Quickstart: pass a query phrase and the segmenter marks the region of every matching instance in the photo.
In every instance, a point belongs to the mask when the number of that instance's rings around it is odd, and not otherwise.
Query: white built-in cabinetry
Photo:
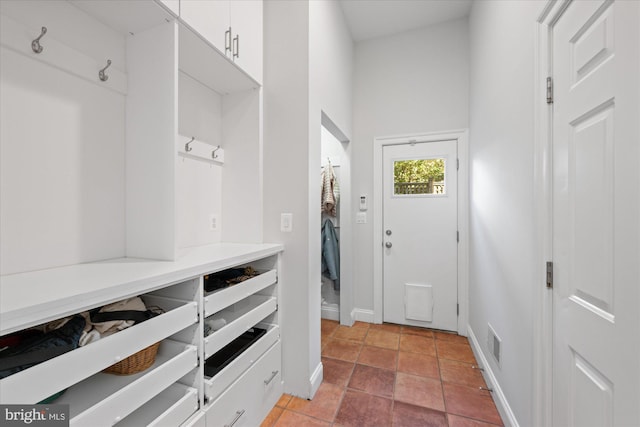
[[[30,245],[45,247],[34,262],[8,262],[10,274],[0,276],[0,336],[140,294],[147,304],[161,306],[167,312],[150,320],[0,380],[0,403],[33,404],[66,388],[57,403],[69,403],[73,425],[184,425],[203,426],[234,425],[258,425],[282,393],[277,267],[281,245],[262,244],[262,1],[233,1],[143,0],[131,1],[84,0],[36,2],[2,1],[2,51],[18,74],[23,68],[30,79],[64,80],[71,89],[94,87],[97,112],[113,97],[107,114],[91,116],[55,91],[45,111],[69,112],[57,128],[72,135],[82,128],[78,146],[59,147],[73,166],[101,156],[95,147],[122,146],[107,164],[119,166],[111,178],[107,172],[89,183],[70,179],[54,189],[79,187],[98,201],[107,184],[116,201],[113,220],[107,215],[99,216],[100,203],[78,200],[83,223],[62,239],[33,231],[28,212],[23,212]],[[268,332],[212,379],[204,375],[205,360],[250,328],[259,326]],[[104,368],[156,342],[161,342],[155,365],[142,373],[122,377],[101,373]],[[250,264],[263,273],[245,282],[210,294],[203,291],[203,277],[210,273]],[[67,134],[53,134],[47,140],[11,141],[35,151],[62,143]],[[17,187],[20,180],[7,181],[12,194],[33,188],[34,194],[22,194],[33,200],[45,199],[33,177],[34,185]],[[228,324],[205,338],[203,324],[208,316],[224,316]],[[78,249],[77,264],[64,266],[68,257],[53,260],[57,247]],[[50,25],[43,40],[44,50],[40,55],[31,51],[31,42],[45,25]],[[207,24],[219,19],[209,7],[227,8],[221,17],[222,35]],[[230,29],[231,52],[226,56],[217,39]],[[66,170],[52,166],[46,175],[51,181],[69,175]],[[18,235],[5,246],[28,253]],[[112,61],[106,82],[96,78],[108,59]],[[7,135],[22,135],[17,121]],[[108,251],[101,251],[111,235],[115,238]],[[87,247],[104,256],[84,256]],[[62,218],[72,209],[65,206],[57,217]],[[105,138],[93,143],[95,131]],[[193,152],[185,144],[194,138]],[[81,169],[80,178],[93,175]],[[11,218],[20,218],[19,206]],[[65,16],[73,17],[65,29]],[[91,32],[90,43],[81,38]],[[114,231],[93,233],[96,228]],[[13,226],[5,221],[3,231]],[[23,125],[25,130],[38,120]],[[103,136],[113,127],[113,135]]]
[[[0,380],[0,402],[4,404],[34,404],[60,391],[67,390],[55,403],[69,404],[72,426],[136,426],[149,425],[178,426],[204,417],[207,426],[229,425],[239,414],[240,425],[258,425],[282,394],[280,330],[278,316],[278,261],[282,246],[265,244],[216,244],[196,248],[176,262],[122,259],[6,276],[2,279],[2,300],[0,304],[0,336],[130,297],[140,295],[147,306],[160,306],[166,313]],[[203,367],[206,360],[253,326],[265,329],[265,334],[212,378],[205,376]],[[142,372],[127,377],[100,372],[105,368],[156,342],[161,343],[154,365]],[[250,265],[262,273],[239,284],[208,293],[204,291],[202,276],[232,267]],[[211,316],[225,318],[227,325],[204,337],[204,321]]]
[[[244,0],[240,1],[226,0],[207,1],[197,0],[180,0],[179,9],[180,18],[200,34],[214,46],[230,58],[258,82],[262,81],[262,25],[263,6],[261,0]]]
[[[180,0],[159,0],[162,4],[170,10],[175,16],[179,16],[180,14]]]

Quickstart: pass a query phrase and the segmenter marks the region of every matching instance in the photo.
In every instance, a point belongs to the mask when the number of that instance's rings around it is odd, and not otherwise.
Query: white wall
[[[309,95],[309,189],[309,263],[310,303],[312,308],[309,313],[311,326],[315,336],[312,342],[312,362],[320,369],[321,344],[320,339],[321,293],[321,214],[319,204],[320,187],[318,177],[321,164],[321,135],[323,115],[328,118],[333,126],[337,127],[345,141],[351,139],[352,123],[352,97],[353,43],[340,6],[338,2],[329,0],[315,0],[309,2],[309,74],[310,78]],[[351,211],[350,188],[350,144],[346,144],[346,148],[341,177],[344,191],[341,203],[342,220],[341,237],[341,322],[351,325],[351,319],[346,319],[351,303],[352,275],[350,215]]]
[[[1,48],[0,73],[1,171],[0,228],[1,242],[0,269],[2,275],[122,256],[125,251],[125,172],[124,153],[125,97],[98,81],[97,74],[78,77],[75,65],[93,61],[103,63],[110,57],[113,61],[112,69],[124,70],[125,38],[65,2],[49,1],[13,2],[1,1],[1,13],[31,30],[36,38],[42,25],[48,26],[48,32],[41,41],[45,49],[40,57],[33,53],[28,42],[20,53],[5,46]],[[67,58],[68,72],[40,61],[53,40],[72,49],[73,54]]]
[[[532,425],[533,307],[535,285],[534,276],[535,244],[533,191],[534,179],[533,161],[534,127],[533,75],[534,71],[534,22],[545,2],[527,2],[483,1],[474,3],[470,18],[470,152],[471,164],[470,239],[470,329],[476,337],[519,425]],[[502,340],[501,369],[496,366],[489,354],[486,343],[489,322]]]
[[[468,128],[468,34],[467,19],[462,19],[393,36],[356,43],[355,54],[354,93],[353,192],[354,196],[367,193],[371,207],[376,196],[373,192],[373,141],[375,137],[445,130]],[[370,208],[367,224],[355,224],[354,239],[354,291],[355,305],[359,312],[365,314],[362,320],[373,320],[373,220]]]
[[[286,392],[303,397],[312,397],[321,381],[320,346],[320,232],[319,188],[321,111],[325,112],[347,135],[351,130],[351,50],[351,41],[337,3],[329,1],[295,2],[285,0],[264,2],[265,18],[264,119],[264,241],[284,243],[285,247],[280,275],[282,285],[280,310],[283,341],[283,375]],[[280,213],[293,213],[293,232],[280,233]]]
[[[254,243],[263,242],[263,219],[262,215],[263,199],[263,136],[260,130],[262,119],[262,97],[259,91],[251,89],[246,91],[228,94],[223,97],[222,135],[225,151],[225,162],[223,175],[222,206],[222,242]]]
[[[327,0],[314,0],[309,2],[310,28],[309,42],[310,46],[310,72],[311,95],[317,97],[318,105],[314,108],[320,108],[348,139],[352,134],[353,60],[354,46],[341,8],[337,1]],[[317,111],[313,111],[313,120],[320,120],[320,114],[316,115]],[[320,134],[320,126],[314,134],[319,142]]]
[[[190,158],[178,157],[175,170],[176,186],[176,243],[178,248],[183,248],[221,242],[221,229],[225,223],[222,213],[222,182],[224,166]],[[222,131],[222,96],[181,71],[179,75],[178,106],[178,132],[181,136],[194,137],[198,140],[210,144],[212,149],[223,144]],[[214,231],[210,228],[211,215],[217,215],[218,229]],[[179,138],[181,144],[185,138]]]
[[[279,273],[280,291],[280,319],[283,349],[283,376],[285,392],[304,397],[310,397],[310,352],[311,340],[317,337],[310,337],[309,308],[308,258],[309,248],[308,223],[308,159],[309,155],[308,136],[308,4],[304,2],[292,2],[284,0],[264,2],[264,161],[264,241],[283,243],[285,248]],[[280,232],[280,213],[293,213],[293,230],[289,233]]]

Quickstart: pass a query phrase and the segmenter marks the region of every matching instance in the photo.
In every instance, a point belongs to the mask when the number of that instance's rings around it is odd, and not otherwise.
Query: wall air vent
[[[502,341],[496,333],[492,326],[488,323],[487,346],[489,352],[492,356],[499,369],[501,366],[501,355]]]

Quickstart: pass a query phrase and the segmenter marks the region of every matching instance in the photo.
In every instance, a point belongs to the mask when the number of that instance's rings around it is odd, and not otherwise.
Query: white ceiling
[[[339,0],[354,41],[359,41],[398,33],[464,17],[469,14],[472,0]]]

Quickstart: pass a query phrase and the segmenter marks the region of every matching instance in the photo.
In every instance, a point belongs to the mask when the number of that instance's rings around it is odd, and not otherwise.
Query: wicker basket
[[[148,347],[105,369],[103,372],[118,375],[131,375],[145,370],[151,366],[154,363],[157,352],[160,345],[160,341]]]

